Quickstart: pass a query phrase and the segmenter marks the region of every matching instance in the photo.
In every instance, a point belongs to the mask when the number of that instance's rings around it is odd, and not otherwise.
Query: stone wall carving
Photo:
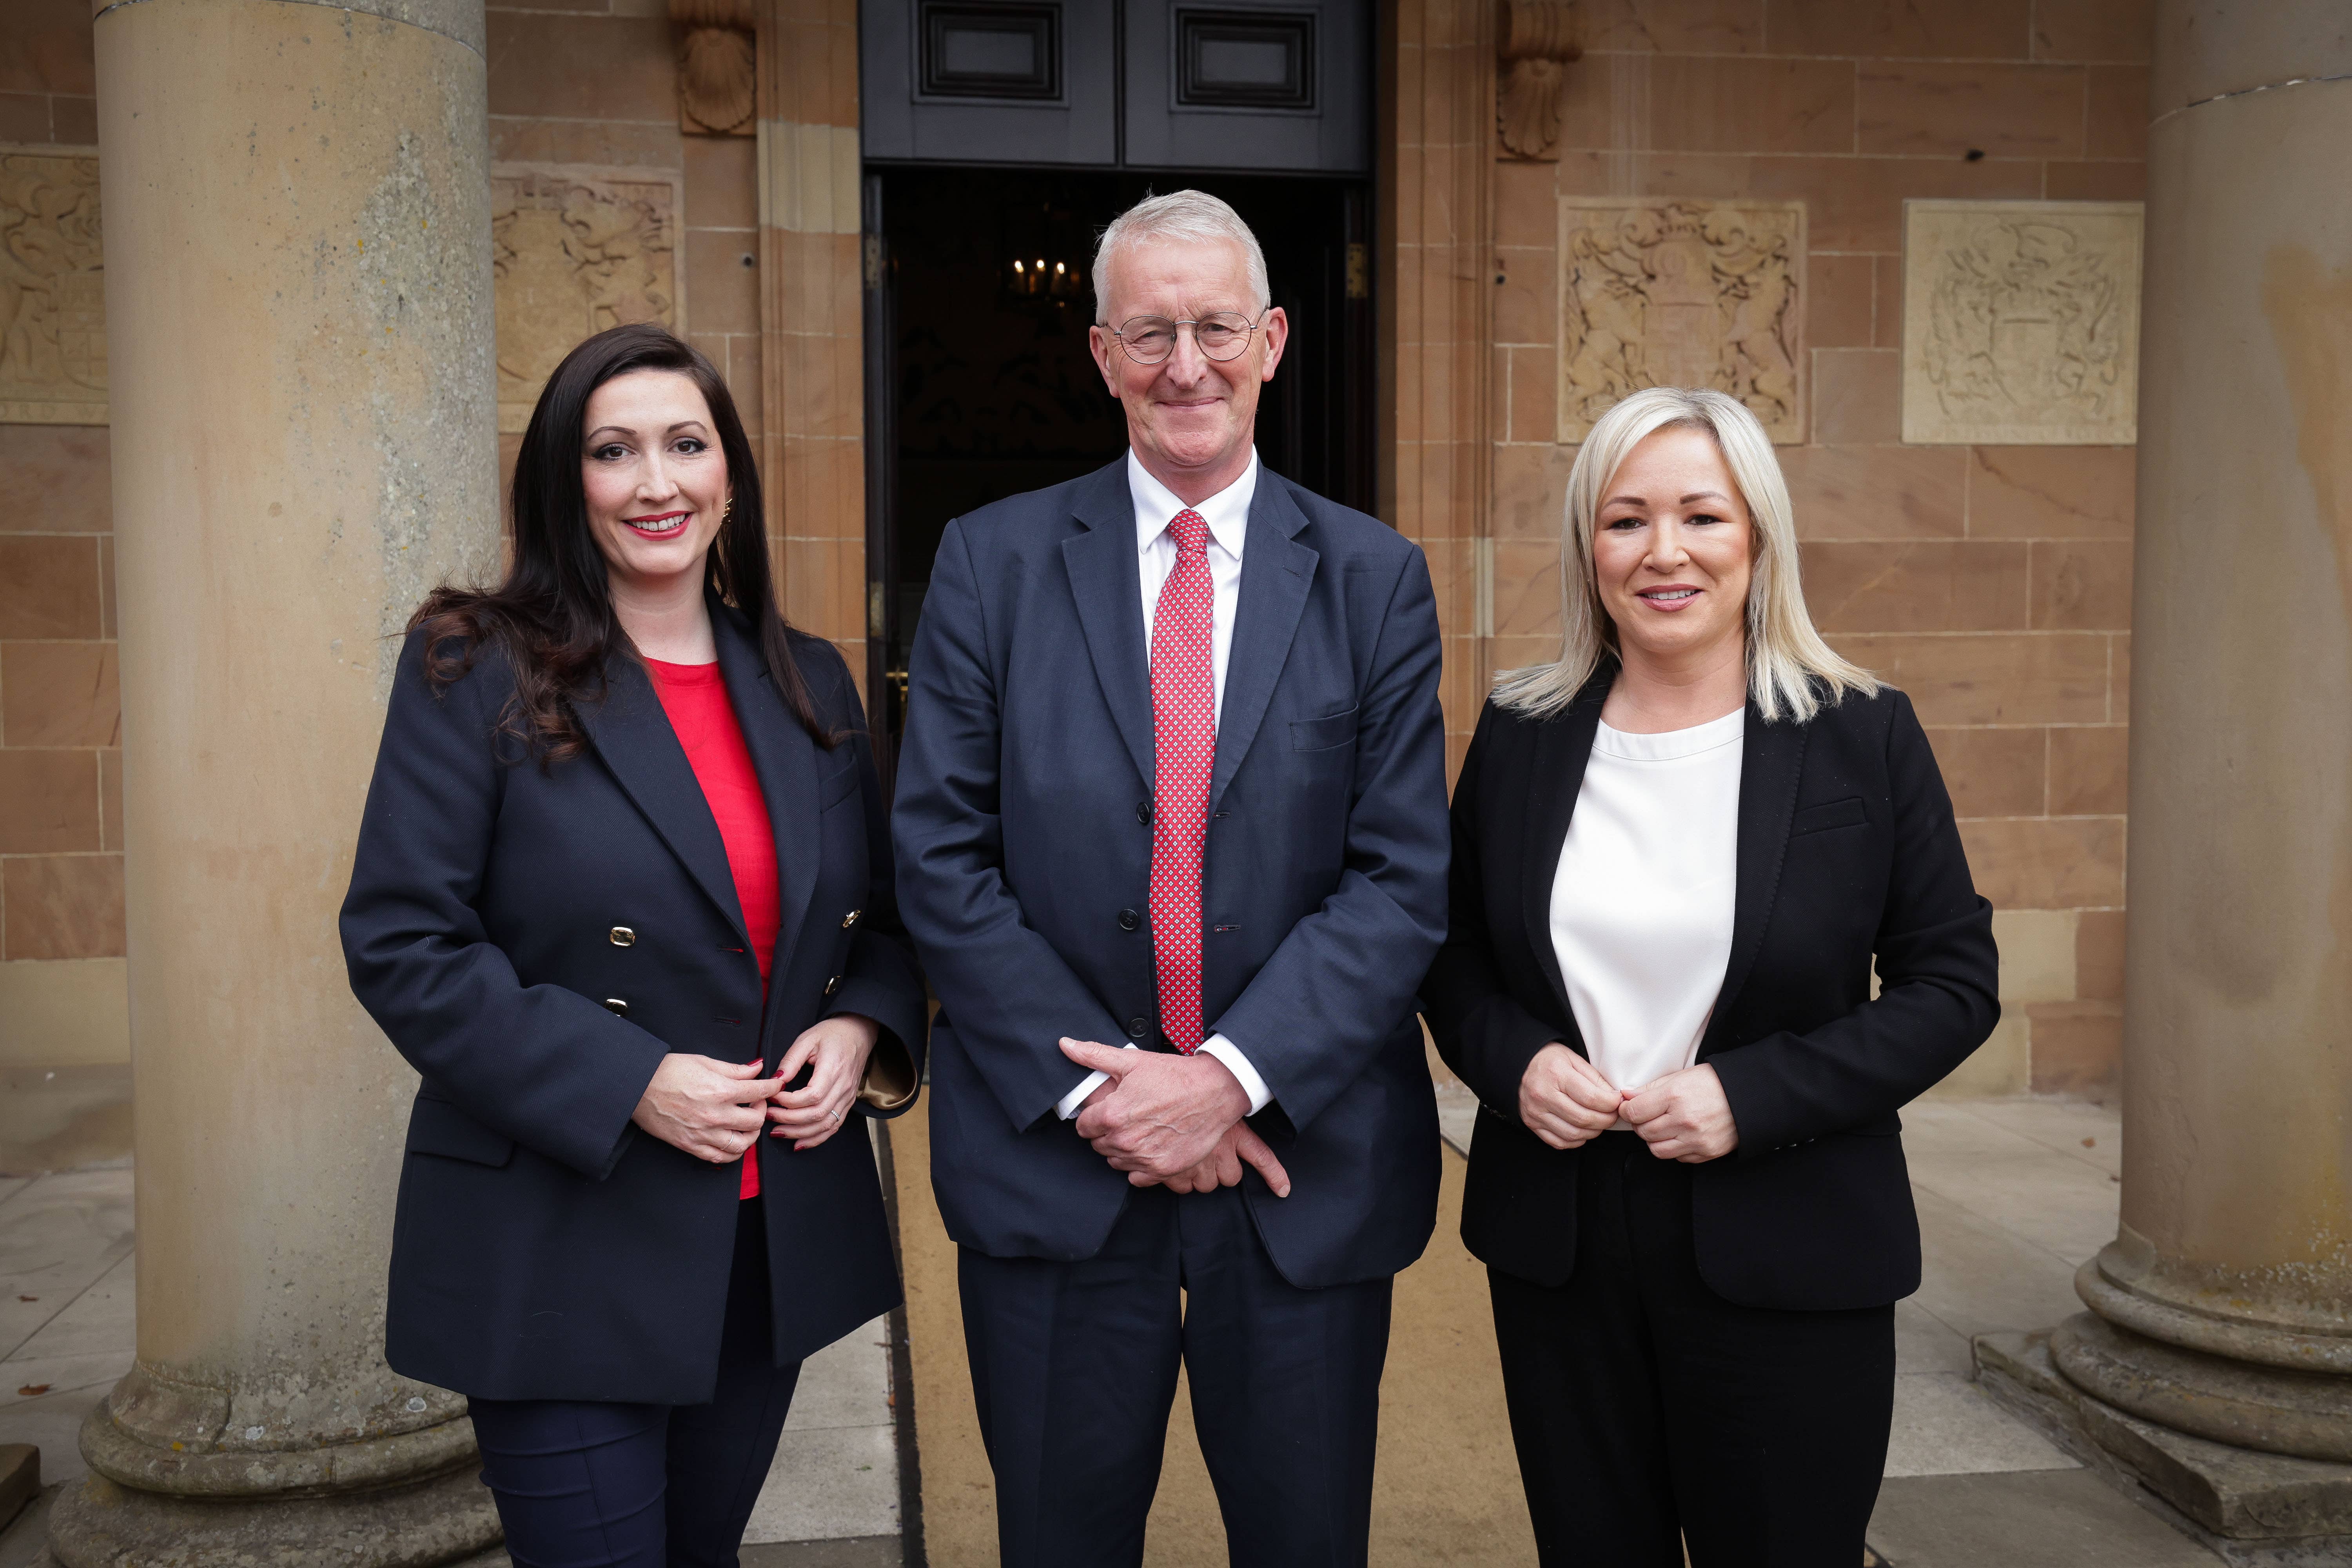
[[[0,152],[0,422],[104,425],[109,420],[98,156],[94,152]]]
[[[492,219],[499,422],[501,432],[520,432],[550,373],[582,339],[619,323],[652,321],[677,329],[683,319],[677,257],[681,204],[679,179],[660,173],[499,164],[492,173]]]
[[[2138,203],[1912,201],[1906,203],[1903,439],[1909,443],[2105,445],[2135,443],[2142,213]]]
[[[1654,385],[1705,386],[1728,393],[1753,411],[1777,444],[1803,440],[1807,380],[1803,334],[1804,210],[1802,203],[1564,197],[1560,206],[1559,441],[1580,442],[1601,414],[1633,391]]]
[[[751,0],[669,0],[669,16],[677,29],[680,131],[691,134],[751,135],[755,133],[756,92],[756,21]]]
[[[1575,0],[1503,0],[1498,34],[1497,132],[1507,157],[1557,162],[1560,95],[1566,64],[1582,58],[1575,29]]]

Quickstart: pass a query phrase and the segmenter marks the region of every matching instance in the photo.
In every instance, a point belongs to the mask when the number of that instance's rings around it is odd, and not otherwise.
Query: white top
[[[1223,691],[1237,605],[1247,520],[1260,470],[1254,448],[1246,470],[1234,483],[1191,509],[1202,518],[1210,532],[1206,553],[1213,585],[1212,668],[1213,719],[1221,723]],[[1180,552],[1168,525],[1187,505],[1148,472],[1130,448],[1127,468],[1136,524],[1147,667],[1158,599]],[[1223,1062],[1250,1097],[1250,1115],[1261,1110],[1272,1100],[1271,1089],[1233,1041],[1219,1033],[1205,1039],[1199,1050]],[[1056,1105],[1061,1119],[1070,1120],[1107,1075],[1094,1071]]]
[[[1734,917],[1738,799],[1746,718],[1744,709],[1702,725],[1664,733],[1631,734],[1600,724],[1559,862],[1549,907],[1552,940],[1570,1002],[1590,1059],[1615,1088],[1631,1090],[1692,1064],[1727,972]]]

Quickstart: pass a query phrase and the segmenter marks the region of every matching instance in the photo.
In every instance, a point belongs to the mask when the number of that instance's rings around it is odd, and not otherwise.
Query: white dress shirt
[[[1738,800],[1746,717],[1744,709],[1702,725],[1664,733],[1632,734],[1600,724],[1564,843],[1550,897],[1550,933],[1573,1015],[1591,1063],[1620,1089],[1633,1089],[1692,1064],[1726,974],[1734,918]]]
[[[1260,471],[1255,450],[1244,474],[1229,487],[1190,509],[1202,516],[1210,531],[1206,552],[1213,590],[1211,655],[1213,713],[1222,721],[1223,690],[1238,600],[1248,513]],[[1187,505],[1148,472],[1130,448],[1127,467],[1136,523],[1147,666],[1158,598],[1178,559],[1178,545],[1168,526]],[[1259,1111],[1272,1100],[1271,1090],[1235,1044],[1219,1033],[1207,1038],[1199,1049],[1225,1065],[1250,1097],[1250,1114]],[[1061,1118],[1070,1120],[1107,1075],[1097,1071],[1091,1074],[1056,1105]]]

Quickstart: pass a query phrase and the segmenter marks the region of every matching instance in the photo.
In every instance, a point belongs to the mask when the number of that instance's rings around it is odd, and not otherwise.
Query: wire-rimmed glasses
[[[1118,340],[1129,357],[1139,364],[1151,365],[1165,362],[1175,352],[1181,329],[1191,328],[1195,345],[1205,357],[1218,362],[1229,362],[1244,353],[1260,323],[1235,312],[1217,312],[1197,320],[1172,321],[1165,317],[1148,315],[1132,317],[1109,331]]]

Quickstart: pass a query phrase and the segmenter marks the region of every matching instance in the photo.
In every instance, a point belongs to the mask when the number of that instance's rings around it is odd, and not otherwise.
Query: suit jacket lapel
[[[606,667],[607,689],[603,700],[580,702],[576,712],[601,758],[642,814],[748,945],[744,923],[722,837],[689,763],[662,708],[646,668],[626,652],[615,652]]]
[[[1153,727],[1147,651],[1141,614],[1139,569],[1133,506],[1123,458],[1090,478],[1081,489],[1073,513],[1087,531],[1063,541],[1062,548],[1077,612],[1098,682],[1147,791],[1154,778]]]
[[[1576,1027],[1551,932],[1551,900],[1559,865],[1615,666],[1605,660],[1565,710],[1538,727],[1529,772],[1522,843],[1523,909],[1527,936],[1552,988],[1560,1020],[1572,1033]]]
[[[1722,1046],[1733,1007],[1753,967],[1776,899],[1779,878],[1783,866],[1810,729],[1789,720],[1766,724],[1751,700],[1747,710],[1740,777],[1733,935],[1724,981],[1698,1053],[1699,1059]]]
[[[720,668],[769,810],[778,864],[781,919],[771,979],[780,984],[808,910],[820,869],[821,838],[814,830],[817,820],[817,747],[791,712],[775,687],[760,647],[734,613],[714,603],[711,609]]]
[[[1241,578],[1217,729],[1209,804],[1213,812],[1255,739],[1286,662],[1320,558],[1317,552],[1296,540],[1307,521],[1282,480],[1262,468],[1247,519]]]

